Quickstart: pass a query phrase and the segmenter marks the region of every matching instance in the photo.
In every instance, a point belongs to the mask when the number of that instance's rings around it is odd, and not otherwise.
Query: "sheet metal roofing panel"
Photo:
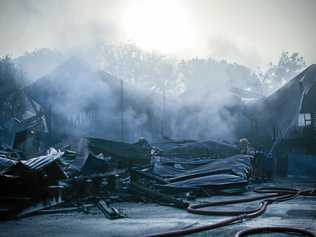
[[[47,155],[33,158],[25,161],[22,161],[24,165],[25,165],[31,169],[32,170],[40,171],[44,169],[44,168],[48,166],[53,162],[58,159],[63,155],[63,152],[57,151],[54,149],[50,149],[49,153]]]

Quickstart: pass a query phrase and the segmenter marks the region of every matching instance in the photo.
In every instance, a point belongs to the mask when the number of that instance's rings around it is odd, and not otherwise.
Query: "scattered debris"
[[[120,218],[124,217],[116,208],[110,207],[104,199],[99,198],[99,199],[96,200],[96,205],[99,209],[103,213],[106,218],[111,219],[111,220]]]
[[[196,198],[225,193],[235,194],[244,192],[252,181],[260,179],[272,178],[274,173],[274,161],[279,174],[286,163],[285,157],[276,161],[271,158],[276,154],[282,158],[290,142],[294,142],[297,147],[302,148],[302,143],[288,139],[275,138],[269,153],[258,147],[251,147],[247,139],[241,139],[240,146],[225,142],[184,140],[177,141],[164,137],[165,142],[150,143],[142,137],[135,143],[106,140],[101,138],[87,137],[77,141],[66,142],[62,139],[56,141],[57,136],[51,137],[48,121],[49,113],[24,92],[18,91],[15,96],[7,98],[12,100],[20,98],[21,108],[9,117],[1,117],[0,140],[0,219],[5,220],[39,214],[46,214],[75,211],[81,211],[88,213],[89,208],[96,207],[103,213],[105,217],[111,220],[124,217],[120,211],[109,205],[113,202],[136,200],[144,202],[148,201],[188,210],[193,213],[212,213],[212,211],[197,210],[204,204],[191,205],[190,201]],[[262,106],[247,107],[248,113],[255,111],[256,121],[262,119],[261,127],[266,125],[279,109],[279,104],[275,102],[281,94],[297,89],[295,85],[301,86],[297,92],[301,101],[315,87],[313,83],[315,78],[305,72],[294,79],[271,97],[263,98]],[[298,195],[309,196],[315,196],[315,191],[303,192],[281,189],[277,189],[277,196],[282,201],[288,197],[293,198]],[[291,130],[294,119],[283,124],[278,124],[278,129],[283,133]],[[233,223],[247,217],[254,217],[249,214],[229,219],[227,223]],[[260,110],[272,110],[268,119],[261,116]],[[313,111],[309,118],[312,126],[312,132],[315,132],[314,120],[316,117]],[[302,108],[296,102],[294,111],[297,115]],[[273,197],[274,190],[265,190],[268,197]],[[264,205],[268,205],[277,199],[266,199]],[[194,227],[188,227],[186,232],[199,229]],[[266,207],[262,206],[258,209],[263,213]],[[307,72],[316,72],[314,67]],[[311,141],[316,141],[314,136]],[[214,228],[211,224],[208,228]]]
[[[251,175],[251,162],[252,156],[246,155],[237,155],[223,159],[219,158],[225,153],[225,146],[227,154],[236,153],[238,149],[214,142],[209,142],[198,144],[194,142],[187,146],[180,146],[176,142],[173,149],[169,143],[169,148],[165,150],[149,144],[146,140],[142,139],[137,143],[131,144],[94,138],[85,138],[77,152],[68,149],[60,150],[49,148],[46,154],[32,158],[19,160],[9,158],[6,152],[0,159],[0,167],[1,171],[0,187],[7,191],[0,194],[1,198],[7,200],[1,204],[10,208],[2,209],[2,220],[14,217],[22,217],[33,213],[48,212],[47,208],[62,204],[73,210],[75,203],[95,204],[108,218],[112,219],[122,217],[115,208],[110,207],[103,197],[108,197],[111,201],[116,192],[117,200],[128,199],[134,195],[136,199],[149,200],[182,208],[187,205],[185,199],[189,197],[188,193],[192,192],[196,195],[205,194],[210,188],[214,191],[246,186]],[[207,146],[207,154],[213,154],[218,152],[219,156],[214,159],[214,155],[198,157],[197,155],[206,154],[200,151]],[[169,191],[180,194],[178,198],[171,196]],[[187,157],[190,151],[194,153],[191,158]],[[181,153],[180,157],[172,156]],[[171,154],[167,158],[164,154]],[[175,149],[179,153],[174,153]]]

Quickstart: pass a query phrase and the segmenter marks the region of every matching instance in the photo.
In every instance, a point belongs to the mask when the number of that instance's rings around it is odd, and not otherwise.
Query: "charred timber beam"
[[[168,184],[169,182],[160,177],[157,176],[150,173],[148,173],[144,171],[133,169],[130,171],[132,178],[132,180],[136,180],[138,179],[134,176],[141,176],[141,177],[156,181],[157,182],[163,184]]]
[[[188,203],[170,196],[157,192],[158,191],[153,190],[143,187],[136,183],[132,182],[129,186],[129,190],[133,193],[144,196],[149,199],[156,202],[170,206],[173,206],[182,209],[184,209],[188,207]]]
[[[121,218],[123,217],[119,212],[118,210],[114,208],[109,206],[105,200],[101,199],[97,199],[96,201],[96,205],[100,211],[104,214],[105,217],[111,220]]]

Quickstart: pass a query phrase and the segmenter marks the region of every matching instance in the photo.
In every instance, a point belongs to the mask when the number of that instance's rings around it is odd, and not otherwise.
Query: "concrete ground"
[[[109,220],[104,217],[102,213],[95,209],[89,214],[77,212],[58,214],[39,215],[22,219],[9,221],[0,223],[0,236],[7,237],[23,236],[42,237],[78,237],[83,236],[87,237],[128,236],[143,236],[149,234],[171,230],[187,228],[191,226],[197,226],[216,222],[226,217],[203,216],[191,214],[186,211],[150,203],[113,203],[112,206],[121,209],[127,216],[127,218],[113,220]],[[203,237],[212,236],[221,237],[232,236],[239,230],[249,227],[276,226],[287,226],[304,228],[316,233],[316,197],[300,197],[284,202],[270,205],[266,213],[259,217],[236,224],[201,233],[189,235]],[[316,188],[316,182],[309,180],[286,179],[277,181],[273,184],[285,187],[297,187]],[[236,196],[214,196],[203,200],[212,200],[236,198]],[[259,203],[253,203],[242,206],[247,208],[255,206]],[[289,236],[284,234],[272,235],[265,234],[260,236]],[[254,194],[250,192],[237,197],[246,197]],[[267,184],[257,185],[264,186]]]

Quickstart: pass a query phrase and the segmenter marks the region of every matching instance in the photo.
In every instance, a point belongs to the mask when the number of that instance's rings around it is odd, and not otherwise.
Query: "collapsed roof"
[[[91,136],[106,137],[110,139],[120,139],[121,130],[121,110],[123,109],[125,113],[125,120],[130,121],[124,125],[131,132],[125,135],[127,140],[133,140],[141,136],[148,136],[151,134],[139,134],[140,126],[144,127],[143,132],[150,129],[159,131],[158,126],[154,126],[155,121],[151,120],[152,115],[155,108],[155,102],[152,95],[143,91],[139,93],[140,89],[135,87],[128,83],[124,83],[124,91],[121,90],[121,80],[107,73],[96,70],[80,59],[76,58],[72,58],[67,61],[58,67],[50,74],[41,78],[27,88],[28,93],[46,109],[51,112],[53,120],[51,125],[56,133],[78,134],[86,136]],[[122,97],[124,97],[124,103],[122,106]],[[131,139],[127,136],[132,136]]]
[[[316,110],[315,102],[312,98],[312,95],[315,94],[316,84],[316,64],[310,66],[283,86],[278,90],[268,97],[259,100],[255,103],[249,104],[245,106],[245,113],[254,125],[252,129],[256,128],[257,134],[250,135],[257,143],[270,144],[270,146],[274,135],[278,138],[290,138],[297,135],[297,131],[298,117],[300,113],[308,108],[311,109]]]

